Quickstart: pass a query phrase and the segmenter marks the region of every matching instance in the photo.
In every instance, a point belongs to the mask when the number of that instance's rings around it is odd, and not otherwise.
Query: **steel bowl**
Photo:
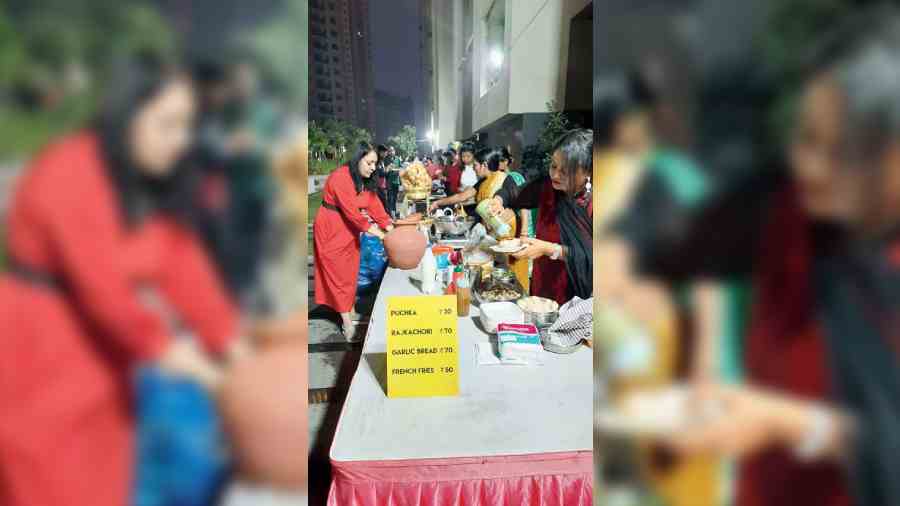
[[[474,225],[476,221],[474,217],[455,217],[439,216],[434,218],[434,223],[438,232],[445,235],[461,236],[466,234]]]
[[[528,311],[523,309],[525,319],[525,323],[533,324],[540,329],[545,329],[550,327],[557,320],[559,315],[558,311],[544,312],[536,312]]]

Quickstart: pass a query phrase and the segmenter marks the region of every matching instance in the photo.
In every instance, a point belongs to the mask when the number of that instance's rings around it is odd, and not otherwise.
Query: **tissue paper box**
[[[539,330],[532,324],[515,324],[501,323],[497,326],[498,342],[498,349],[501,362],[505,363],[527,365],[540,363],[540,355],[543,349],[541,344]]]

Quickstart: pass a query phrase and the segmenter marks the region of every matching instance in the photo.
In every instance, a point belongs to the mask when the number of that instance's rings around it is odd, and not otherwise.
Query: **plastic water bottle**
[[[436,283],[437,271],[437,266],[436,261],[430,247],[427,246],[421,262],[421,270],[420,274],[422,291],[425,294],[430,294],[434,292]]]

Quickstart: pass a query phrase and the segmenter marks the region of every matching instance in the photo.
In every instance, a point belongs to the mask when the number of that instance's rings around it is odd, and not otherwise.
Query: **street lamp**
[[[489,58],[490,63],[497,69],[501,68],[503,64],[504,60],[504,54],[502,48],[496,47],[490,51]]]
[[[417,143],[429,143],[431,146],[431,152],[435,152],[435,141],[437,137],[437,132],[433,130],[429,130],[425,135],[425,139],[421,139],[417,140]]]

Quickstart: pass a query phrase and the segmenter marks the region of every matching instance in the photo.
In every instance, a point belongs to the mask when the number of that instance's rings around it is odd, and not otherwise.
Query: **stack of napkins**
[[[541,363],[540,355],[543,351],[538,330],[533,324],[519,324],[501,323],[497,325],[498,349],[501,362],[507,364],[528,365]]]

